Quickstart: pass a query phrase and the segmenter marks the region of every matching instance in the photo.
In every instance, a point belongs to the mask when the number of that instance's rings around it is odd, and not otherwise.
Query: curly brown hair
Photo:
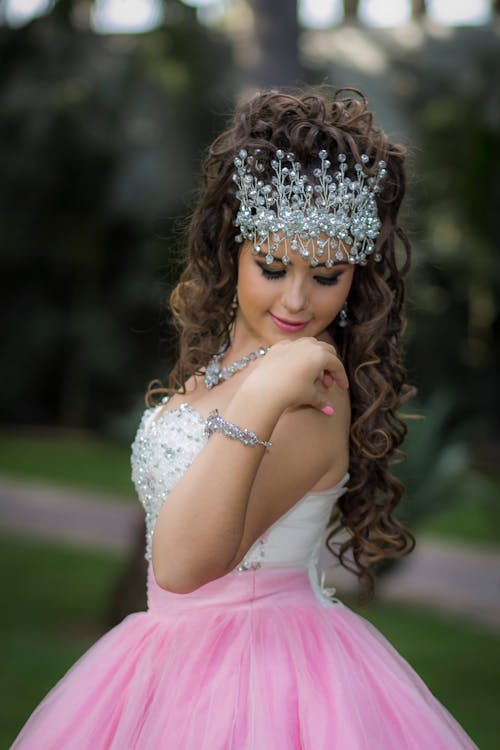
[[[326,90],[322,88],[291,94],[276,91],[262,92],[237,108],[228,129],[211,144],[203,169],[202,187],[187,232],[187,265],[169,300],[174,323],[179,333],[179,357],[171,373],[168,389],[155,382],[150,385],[147,396],[149,404],[159,395],[181,389],[190,375],[198,374],[212,356],[227,343],[234,314],[231,303],[236,289],[238,250],[234,221],[238,206],[233,178],[235,155],[242,149],[261,149],[260,161],[270,162],[277,149],[293,152],[307,172],[317,167],[318,152],[325,148],[334,164],[339,153],[345,153],[351,168],[366,153],[374,171],[379,160],[386,161],[387,174],[377,198],[381,229],[375,250],[383,257],[357,269],[349,295],[349,327],[330,326],[330,332],[349,377],[352,406],[352,422],[350,434],[350,483],[331,516],[326,544],[345,568],[354,571],[372,593],[376,566],[384,559],[400,557],[414,549],[414,537],[393,514],[404,494],[404,485],[390,472],[389,461],[406,457],[400,448],[408,429],[397,411],[416,391],[405,383],[401,338],[406,324],[403,313],[404,279],[410,267],[411,245],[397,218],[406,187],[405,148],[392,142],[376,124],[363,95],[354,89]],[[335,536],[343,529],[343,540],[336,543]]]

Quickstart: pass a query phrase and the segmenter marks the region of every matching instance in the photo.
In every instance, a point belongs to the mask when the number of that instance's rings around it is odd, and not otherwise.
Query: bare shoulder
[[[280,420],[273,435],[275,448],[274,457],[269,453],[268,459],[273,461],[278,472],[281,465],[289,464],[292,459],[297,461],[297,473],[304,477],[305,493],[311,489],[321,490],[332,486],[343,477],[348,468],[349,458],[349,436],[351,421],[351,406],[349,393],[334,385],[330,390],[330,402],[334,408],[334,415],[326,416],[317,409],[305,408],[287,411]]]

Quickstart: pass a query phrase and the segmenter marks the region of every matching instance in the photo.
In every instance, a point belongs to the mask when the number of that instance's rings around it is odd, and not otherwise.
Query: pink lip
[[[296,322],[285,320],[277,317],[270,313],[270,315],[276,325],[282,330],[289,332],[295,332],[299,331],[303,329],[308,325],[309,321],[301,322],[300,321]]]

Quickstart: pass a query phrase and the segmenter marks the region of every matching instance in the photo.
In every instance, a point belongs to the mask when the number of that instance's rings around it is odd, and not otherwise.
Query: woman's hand
[[[329,390],[334,382],[342,389],[347,390],[349,385],[344,367],[333,346],[312,337],[304,337],[294,341],[283,340],[273,345],[268,353],[245,381],[248,386],[257,387],[267,400],[278,400],[284,409],[289,407],[312,406],[331,416],[333,412],[329,397]]]

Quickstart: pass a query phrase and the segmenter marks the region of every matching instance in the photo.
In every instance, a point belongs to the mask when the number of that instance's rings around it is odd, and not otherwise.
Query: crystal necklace
[[[210,389],[233,376],[237,372],[243,369],[252,361],[267,354],[270,348],[268,345],[267,347],[262,347],[246,355],[241,359],[227,366],[221,367],[220,363],[226,350],[225,348],[212,358],[206,368],[204,379],[205,388]]]

